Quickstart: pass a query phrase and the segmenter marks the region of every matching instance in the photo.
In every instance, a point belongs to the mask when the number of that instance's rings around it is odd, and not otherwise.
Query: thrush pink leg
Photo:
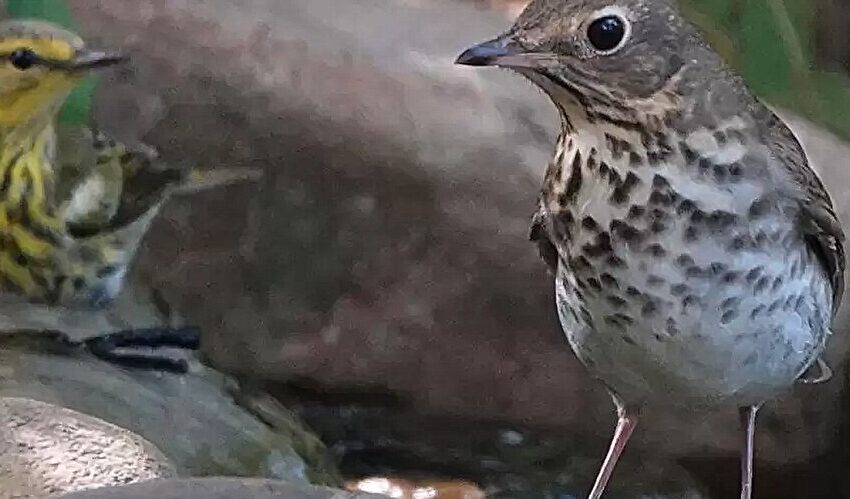
[[[600,499],[609,481],[620,456],[625,448],[633,432],[637,422],[637,415],[635,411],[623,407],[619,402],[615,401],[618,409],[618,420],[616,428],[606,456],[593,487],[587,499]]]
[[[756,415],[760,406],[744,407],[740,409],[741,424],[744,431],[744,439],[741,457],[741,499],[751,499],[752,493],[753,471],[754,439]]]

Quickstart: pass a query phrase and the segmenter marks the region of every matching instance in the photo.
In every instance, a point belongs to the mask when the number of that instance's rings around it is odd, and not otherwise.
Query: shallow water
[[[398,477],[409,480],[465,480],[477,484],[492,498],[532,498],[557,499],[584,498],[593,479],[608,443],[578,435],[558,435],[551,432],[485,422],[419,415],[388,397],[336,394],[330,396],[286,389],[276,391],[319,435],[331,450],[344,476],[350,479],[372,476]],[[736,456],[687,458],[678,462],[655,459],[630,448],[615,474],[605,499],[735,497],[738,493],[738,463]],[[849,497],[844,469],[850,461],[837,452],[815,462],[793,467],[777,468],[758,466],[755,498],[785,499]],[[836,439],[837,447],[847,449],[846,437]]]

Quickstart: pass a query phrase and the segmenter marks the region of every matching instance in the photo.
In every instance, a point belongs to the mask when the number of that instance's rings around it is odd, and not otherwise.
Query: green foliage
[[[7,9],[10,15],[15,18],[35,18],[47,20],[69,28],[73,28],[71,13],[69,9],[63,0],[7,0]]]
[[[768,102],[787,108],[820,123],[846,138],[850,138],[850,78],[845,74],[831,73],[817,66],[814,43],[816,24],[814,0],[681,0],[684,8],[694,22],[706,32],[710,40],[721,53],[744,77],[752,89]]]
[[[14,18],[34,18],[47,20],[70,29],[75,30],[71,12],[64,0],[6,0],[7,10],[10,16]],[[96,84],[94,77],[88,77],[71,93],[62,110],[59,119],[62,123],[73,124],[88,124],[90,119],[92,97]]]

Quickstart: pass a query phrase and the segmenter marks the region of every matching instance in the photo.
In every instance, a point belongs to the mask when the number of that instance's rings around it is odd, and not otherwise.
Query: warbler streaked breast
[[[125,273],[147,228],[170,193],[194,179],[193,170],[172,167],[157,161],[156,153],[140,148],[131,148],[113,140],[100,131],[81,127],[61,127],[56,124],[56,117],[70,91],[91,71],[112,66],[127,58],[115,51],[89,49],[79,36],[49,23],[31,20],[14,20],[0,23],[0,290],[37,302],[75,307],[101,307],[111,302],[121,289]]]

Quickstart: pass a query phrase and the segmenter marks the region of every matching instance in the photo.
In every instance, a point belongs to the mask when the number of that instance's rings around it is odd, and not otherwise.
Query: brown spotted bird
[[[456,61],[461,65],[506,67],[528,78],[548,95],[560,114],[560,137],[546,174],[531,234],[556,277],[556,301],[562,327],[576,356],[611,392],[620,418],[607,456],[589,497],[599,499],[644,406],[681,407],[695,411],[739,407],[744,427],[741,498],[751,497],[753,436],[757,408],[801,380],[815,383],[829,377],[828,367],[820,360],[843,289],[844,260],[843,234],[825,187],[810,168],[798,140],[780,119],[757,99],[668,0],[533,0],[506,34],[466,50]]]

